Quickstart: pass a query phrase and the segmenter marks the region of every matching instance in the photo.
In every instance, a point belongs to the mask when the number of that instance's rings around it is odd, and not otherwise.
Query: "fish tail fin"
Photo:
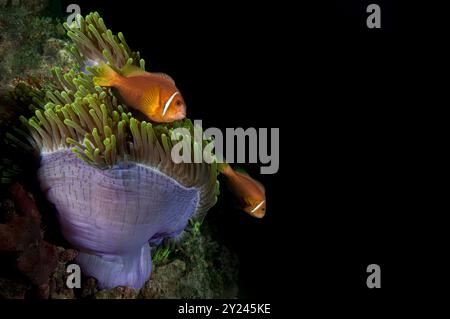
[[[223,174],[228,177],[234,173],[233,169],[231,167],[228,163],[220,163],[218,166],[218,168],[219,172]]]
[[[120,76],[117,72],[113,70],[110,66],[103,62],[101,62],[101,63],[97,69],[98,75],[93,78],[94,85],[110,87],[115,85],[117,82]]]

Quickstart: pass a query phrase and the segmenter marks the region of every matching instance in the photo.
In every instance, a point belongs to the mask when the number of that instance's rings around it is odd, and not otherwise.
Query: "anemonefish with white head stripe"
[[[253,217],[260,218],[264,217],[266,212],[266,202],[265,189],[263,185],[254,179],[250,177],[247,173],[242,170],[233,170],[229,164],[224,163],[219,166],[219,171],[226,176],[226,183],[231,192],[236,196],[239,205],[241,209]]]
[[[186,117],[186,106],[182,96],[171,77],[163,73],[153,73],[147,72],[136,66],[131,65],[127,65],[121,70],[121,74],[113,70],[110,66],[103,62],[101,62],[97,69],[98,74],[93,80],[95,85],[110,87],[116,88],[126,104],[138,110],[148,117],[153,122],[167,123],[182,119]]]

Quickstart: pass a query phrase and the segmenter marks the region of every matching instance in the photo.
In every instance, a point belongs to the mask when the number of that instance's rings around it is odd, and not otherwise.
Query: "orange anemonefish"
[[[171,122],[185,118],[186,114],[186,106],[182,96],[171,77],[163,73],[149,73],[136,66],[130,65],[126,65],[121,71],[122,75],[115,71],[108,65],[103,62],[101,62],[97,69],[98,75],[94,77],[93,81],[95,85],[111,87],[116,88],[126,104],[140,111],[150,119],[155,122]]]
[[[219,171],[227,177],[227,185],[231,192],[235,195],[242,210],[243,210],[252,216],[258,218],[264,217],[266,210],[266,205],[265,190],[263,185],[249,176],[249,175],[242,171],[234,171],[229,164],[219,166]]]

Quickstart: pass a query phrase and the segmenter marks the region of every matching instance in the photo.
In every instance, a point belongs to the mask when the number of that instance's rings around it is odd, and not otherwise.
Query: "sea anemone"
[[[146,65],[137,52],[132,52],[126,43],[122,34],[115,35],[106,28],[98,13],[92,13],[81,19],[79,27],[64,25],[74,44],[70,50],[76,62],[71,70],[53,69],[54,80],[43,88],[44,94],[34,97],[35,115],[30,118],[21,117],[21,121],[28,129],[31,144],[40,152],[40,165],[38,176],[41,188],[49,201],[54,204],[63,236],[80,252],[76,260],[85,274],[96,278],[100,288],[111,288],[119,286],[141,287],[149,277],[152,266],[149,243],[159,243],[162,239],[179,235],[191,218],[203,218],[208,209],[214,205],[218,196],[217,165],[211,153],[212,161],[197,163],[175,163],[171,156],[173,145],[186,134],[193,134],[197,130],[188,119],[169,124],[157,125],[137,119],[118,98],[113,90],[93,85],[92,78],[97,74],[95,66],[85,67],[86,61],[106,61],[118,72],[125,64],[133,64],[144,69]],[[191,139],[192,158],[212,141],[208,139],[198,141]],[[176,128],[185,128],[184,132],[171,139]]]

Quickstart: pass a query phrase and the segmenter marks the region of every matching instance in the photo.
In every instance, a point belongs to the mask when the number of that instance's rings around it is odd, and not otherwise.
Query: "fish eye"
[[[181,100],[177,100],[176,103],[177,106],[183,105],[182,104]]]

